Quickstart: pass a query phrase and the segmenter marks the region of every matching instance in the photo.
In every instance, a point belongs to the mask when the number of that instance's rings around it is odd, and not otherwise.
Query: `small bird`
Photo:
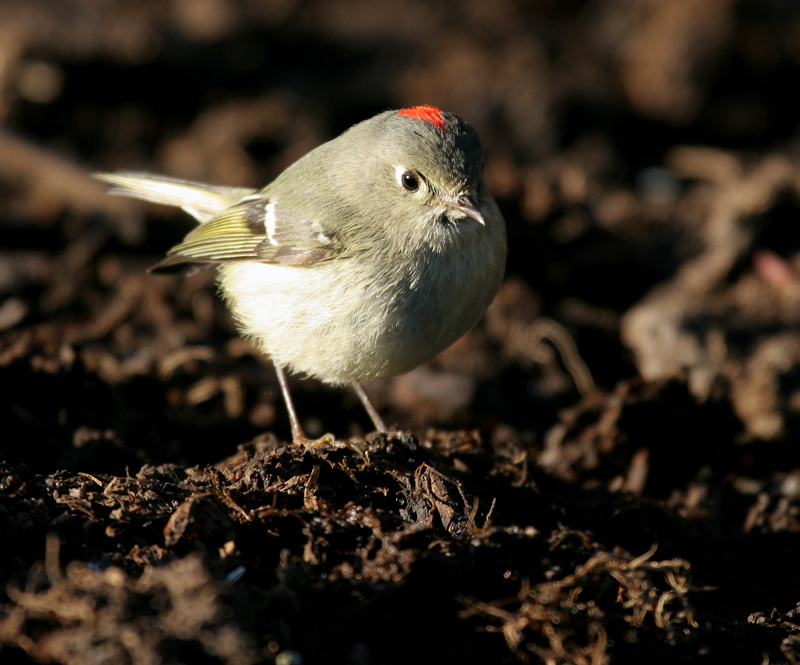
[[[482,146],[474,128],[454,114],[426,105],[381,113],[358,124],[302,157],[261,190],[208,185],[135,172],[101,173],[96,176],[110,185],[108,192],[181,208],[200,222],[153,270],[193,264],[216,264],[219,287],[244,336],[272,358],[289,415],[294,443],[312,444],[300,424],[289,391],[285,369],[334,385],[352,384],[378,432],[387,428],[360,383],[407,372],[439,353],[478,323],[496,293],[504,274],[507,249],[504,219],[488,190],[483,175]]]

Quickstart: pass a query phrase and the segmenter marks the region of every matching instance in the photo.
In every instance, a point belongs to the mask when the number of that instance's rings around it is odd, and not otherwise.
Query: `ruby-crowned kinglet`
[[[386,427],[358,382],[405,373],[439,353],[476,324],[498,290],[504,271],[506,255],[505,222],[483,179],[482,148],[476,131],[459,117],[427,105],[381,113],[358,124],[299,159],[262,190],[212,186],[138,173],[97,174],[114,193],[180,207],[200,223],[154,270],[185,264],[217,264],[220,288],[243,333],[273,359],[289,414],[295,443],[308,442],[292,405],[284,368],[336,385],[352,384],[378,430]]]

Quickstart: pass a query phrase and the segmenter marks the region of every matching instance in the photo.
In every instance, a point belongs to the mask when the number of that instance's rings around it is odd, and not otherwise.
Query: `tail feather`
[[[94,177],[109,184],[108,193],[140,199],[155,203],[179,207],[191,215],[201,223],[206,222],[245,197],[254,194],[257,190],[245,188],[214,186],[194,182],[137,172],[120,172],[116,173],[97,173]]]

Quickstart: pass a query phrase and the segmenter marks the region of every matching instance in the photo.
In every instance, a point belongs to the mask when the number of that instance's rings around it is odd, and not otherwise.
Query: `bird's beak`
[[[472,218],[481,224],[485,226],[485,220],[477,205],[469,195],[462,195],[455,201],[438,201],[443,205],[454,209]]]

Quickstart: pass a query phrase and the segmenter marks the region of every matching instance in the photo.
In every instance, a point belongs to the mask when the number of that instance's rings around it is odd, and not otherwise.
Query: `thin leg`
[[[366,393],[360,383],[354,381],[353,387],[361,402],[371,419],[378,432],[386,432],[387,430],[386,425],[369,399]]]
[[[308,440],[308,439],[300,423],[291,397],[285,372],[279,364],[274,365],[290,420],[293,441],[297,443]]]
[[[331,443],[335,441],[335,437],[330,434],[326,434],[318,439],[309,439],[301,426],[291,397],[285,372],[280,365],[273,363],[276,371],[283,396],[289,416],[292,433],[293,444],[309,446]]]

